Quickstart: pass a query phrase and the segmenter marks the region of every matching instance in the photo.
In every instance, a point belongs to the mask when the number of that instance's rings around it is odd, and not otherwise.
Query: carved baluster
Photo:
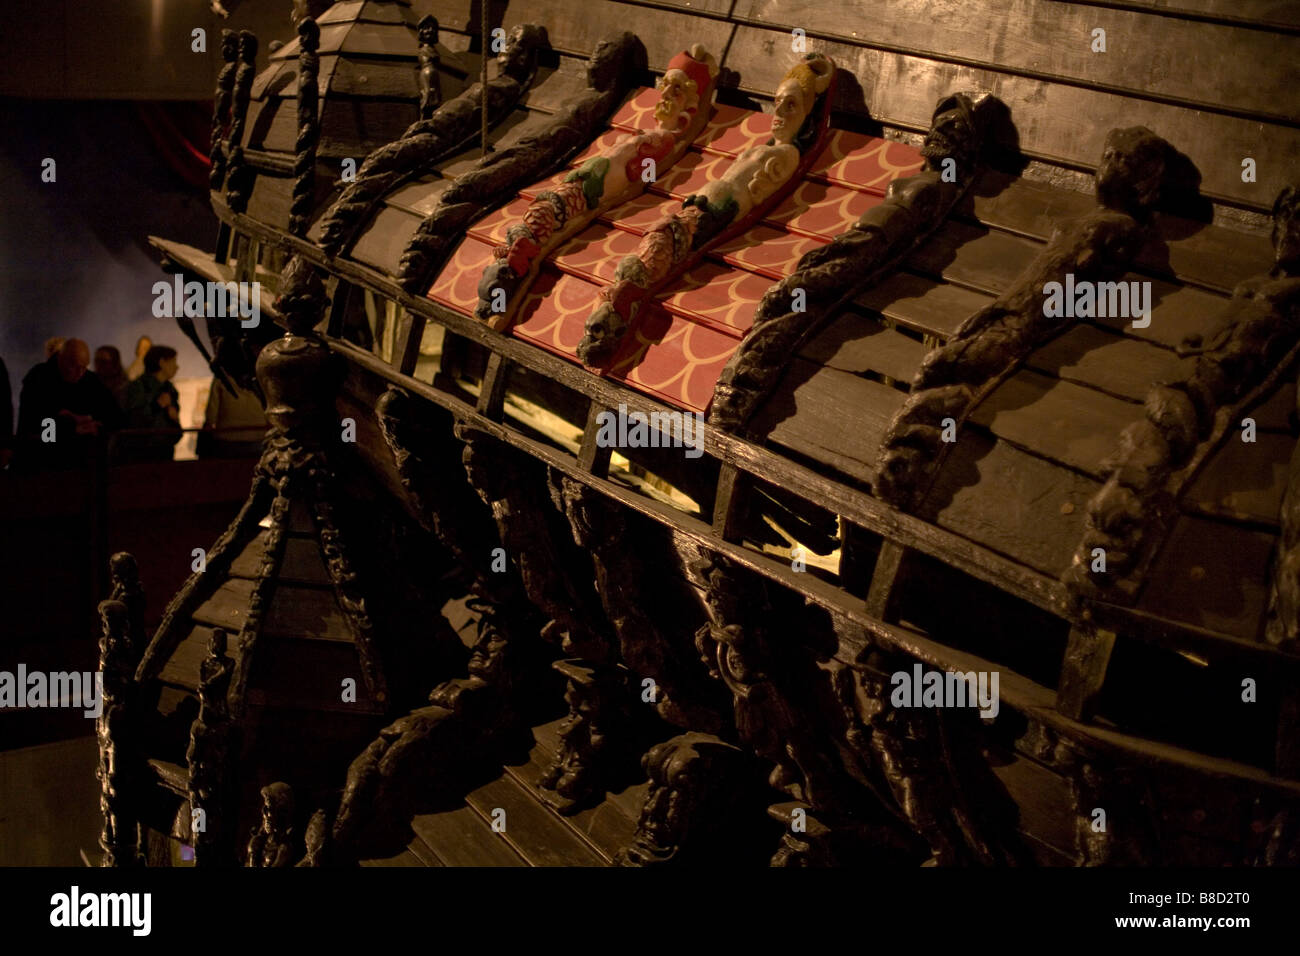
[[[225,183],[227,204],[233,212],[245,212],[250,197],[255,173],[244,159],[242,142],[251,96],[251,87],[254,80],[258,41],[255,35],[245,30],[239,33],[239,60],[234,82],[232,114],[226,148],[228,159]]]
[[[297,107],[298,129],[295,145],[294,180],[288,231],[299,238],[306,235],[315,201],[315,180],[316,152],[320,133],[317,80],[319,64],[317,52],[319,41],[319,27],[311,17],[301,20],[297,27],[299,43]]]
[[[100,807],[103,818],[103,826],[99,842],[104,854],[102,866],[128,867],[136,864],[139,851],[138,838],[138,790],[140,782],[133,768],[133,755],[130,749],[134,738],[132,701],[134,660],[130,635],[130,609],[121,600],[106,600],[99,605],[101,632],[99,648],[100,712],[96,725],[99,758],[96,776],[100,783]]]
[[[223,185],[226,169],[227,156],[224,139],[230,120],[230,111],[237,67],[239,36],[232,30],[223,30],[221,47],[224,64],[218,76],[214,99],[210,144],[210,157],[211,165],[209,183],[211,189],[218,190]]]

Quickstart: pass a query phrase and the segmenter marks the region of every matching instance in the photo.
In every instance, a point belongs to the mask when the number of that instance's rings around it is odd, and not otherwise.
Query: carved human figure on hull
[[[571,172],[557,189],[544,191],[531,203],[520,221],[508,230],[506,242],[494,250],[495,261],[485,269],[478,291],[480,299],[475,316],[504,329],[512,320],[525,291],[546,253],[590,223],[600,212],[633,199],[642,192],[648,180],[646,174],[657,175],[674,165],[708,122],[717,67],[715,59],[698,43],[673,58],[657,85],[661,97],[653,110],[657,128],[619,137],[611,147]]]
[[[646,231],[636,252],[621,260],[613,284],[600,290],[601,305],[587,321],[585,334],[577,349],[578,356],[588,366],[608,363],[648,295],[658,285],[671,277],[683,263],[729,228],[743,223],[751,213],[762,212],[792,181],[818,132],[815,124],[810,131],[806,122],[813,116],[818,97],[827,92],[836,68],[833,61],[821,53],[812,53],[791,69],[776,90],[771,140],[743,151],[720,178],[684,200],[681,211],[664,217]]]
[[[709,415],[710,424],[733,431],[740,430],[781,377],[788,362],[842,304],[891,271],[915,244],[942,222],[975,177],[981,143],[990,114],[1001,105],[986,93],[955,93],[939,100],[921,151],[925,166],[917,174],[890,182],[883,202],[865,211],[851,229],[802,256],[794,272],[766,292],[756,308],[751,329],[718,378]]]

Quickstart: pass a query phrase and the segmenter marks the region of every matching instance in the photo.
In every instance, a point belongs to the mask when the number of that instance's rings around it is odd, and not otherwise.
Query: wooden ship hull
[[[213,206],[221,225],[215,254],[156,238],[167,268],[204,281],[261,282],[262,329],[209,328],[215,367],[234,380],[261,380],[274,426],[247,508],[171,606],[159,634],[105,645],[123,676],[102,723],[106,862],[275,865],[581,865],[737,862],[758,865],[1295,865],[1300,859],[1295,540],[1296,196],[1300,109],[1292,57],[1300,22],[1185,5],[986,4],[660,3],[537,1],[492,6],[489,28],[543,27],[546,34],[491,127],[489,156],[464,145],[463,116],[396,87],[379,101],[428,140],[386,168],[335,100],[364,97],[355,78],[442,70],[441,102],[469,96],[483,32],[467,1],[338,3],[297,50],[282,48],[266,82],[233,71],[218,111]],[[829,53],[841,67],[829,142],[786,200],[658,295],[610,368],[590,371],[572,354],[599,292],[649,227],[771,134],[764,103],[803,49]],[[482,272],[525,208],[614,135],[643,128],[668,60],[697,41],[725,68],[710,125],[670,174],[551,253],[512,327],[499,332],[474,317]],[[1148,316],[1048,316],[1044,280],[1148,283]],[[698,447],[610,447],[601,430],[699,413]],[[970,700],[941,707],[897,688],[930,672],[969,675]],[[1149,57],[1093,52],[1093,27],[1141,41]],[[364,189],[334,180],[350,148]],[[203,648],[216,627],[230,632],[230,652]],[[436,46],[416,22],[436,14]],[[1243,64],[1275,63],[1246,83]]]

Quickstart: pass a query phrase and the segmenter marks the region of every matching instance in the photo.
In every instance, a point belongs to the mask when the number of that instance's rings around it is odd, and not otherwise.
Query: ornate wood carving
[[[665,720],[678,727],[722,734],[729,726],[725,697],[718,695],[716,685],[706,679],[694,648],[673,639],[673,633],[689,633],[696,618],[679,603],[675,608],[661,607],[653,616],[644,599],[655,560],[677,561],[670,545],[632,515],[586,485],[550,469],[549,480],[554,505],[567,517],[577,546],[591,554],[597,591],[618,643],[619,660],[638,678],[655,680],[655,711]]]
[[[513,321],[542,262],[552,250],[587,227],[597,216],[642,194],[646,185],[644,162],[649,161],[652,174],[661,175],[674,166],[706,125],[712,110],[716,60],[697,43],[689,51],[675,55],[657,86],[662,96],[654,111],[656,127],[646,132],[622,135],[607,149],[570,173],[559,187],[539,193],[520,220],[507,231],[506,242],[494,250],[495,261],[485,269],[478,291],[480,300],[475,315],[498,329],[506,329]],[[495,301],[504,293],[505,303]]]
[[[629,690],[625,671],[615,666],[595,666],[577,660],[557,662],[555,667],[567,680],[565,699],[570,712],[559,728],[560,744],[549,767],[540,780],[540,785],[548,791],[545,795],[561,813],[571,813],[604,796],[609,764],[622,754],[627,734]]]
[[[884,438],[874,486],[875,495],[906,511],[920,510],[933,477],[937,473],[949,444],[942,441],[944,419],[951,418],[959,428],[966,417],[1034,348],[1067,329],[1074,320],[1046,315],[1047,284],[1086,281],[1118,279],[1146,241],[1150,218],[1176,154],[1172,147],[1146,128],[1112,129],[1097,174],[1098,210],[1063,226],[1005,294],[963,322],[951,340],[928,354],[914,380],[912,393],[896,415]]]
[[[443,262],[472,220],[505,199],[521,185],[538,180],[559,167],[596,136],[631,85],[636,70],[644,68],[645,52],[639,40],[629,32],[601,42],[592,54],[587,71],[588,89],[565,102],[545,129],[524,138],[511,147],[485,155],[474,167],[462,175],[440,196],[438,206],[423,220],[402,256],[398,280],[406,291],[416,295],[426,290]]]
[[[316,151],[320,133],[317,79],[319,64],[318,49],[320,32],[315,20],[309,17],[300,21],[297,26],[300,49],[298,62],[297,116],[299,125],[295,145],[294,178],[288,231],[299,238],[306,235],[315,202],[315,181]]]
[[[134,757],[130,748],[134,741],[134,684],[131,678],[135,660],[131,635],[131,611],[124,601],[110,599],[99,604],[101,627],[99,650],[99,669],[102,674],[102,708],[96,723],[98,754],[97,778],[100,784],[100,806],[103,822],[99,843],[104,854],[102,866],[127,867],[136,865],[142,848],[138,844],[137,818],[140,781],[138,771],[132,767]]]
[[[421,120],[428,120],[442,103],[442,94],[440,80],[440,55],[437,49],[439,37],[439,21],[431,14],[426,14],[417,25],[420,94],[419,115]]]
[[[380,198],[408,179],[431,170],[435,163],[468,147],[477,134],[484,96],[482,83],[474,85],[410,126],[399,139],[375,150],[363,162],[353,182],[347,185],[321,222],[320,247],[335,256],[348,245],[365,222],[368,213]],[[486,99],[490,123],[495,125],[511,113],[536,76],[538,52],[549,45],[543,27],[527,24],[514,27],[497,59],[498,75],[488,82]],[[424,52],[429,32],[425,29],[421,36],[422,90],[427,66]],[[436,19],[432,27],[434,44],[437,30]],[[428,99],[422,96],[422,110]]]
[[[224,139],[231,119],[230,113],[237,66],[239,36],[233,31],[227,29],[222,31],[221,51],[224,65],[218,75],[214,96],[210,141],[210,157],[211,165],[209,181],[210,188],[216,190],[221,188],[225,178],[227,155]]]
[[[743,779],[744,757],[739,748],[711,735],[693,732],[680,735],[650,748],[641,763],[652,784],[641,812],[634,842],[619,852],[616,863],[626,866],[650,866],[688,862],[725,830],[728,816],[738,796],[738,783]]]
[[[292,866],[296,852],[296,836],[294,823],[295,809],[293,790],[287,783],[276,781],[261,788],[262,806],[262,816],[260,824],[253,828],[246,850],[246,866],[272,868]]]
[[[816,807],[834,810],[846,804],[846,780],[817,716],[814,687],[819,683],[811,656],[793,638],[785,639],[768,628],[775,615],[769,601],[766,583],[751,576],[722,555],[708,553],[692,571],[706,579],[709,621],[696,632],[695,644],[713,676],[721,680],[733,694],[735,726],[742,743],[775,766],[767,780],[773,788]]]
[[[244,159],[242,142],[247,114],[251,98],[251,89],[255,74],[255,64],[259,42],[254,34],[242,29],[239,34],[238,64],[235,76],[231,119],[227,143],[226,202],[232,211],[241,213],[246,210],[256,172]]]
[[[915,661],[907,657],[870,652],[869,661],[854,665],[851,680],[845,671],[837,682],[838,695],[845,708],[848,727],[845,739],[866,772],[866,781],[878,797],[882,793],[877,781],[883,778],[894,807],[927,845],[935,865],[1014,865],[1023,861],[1025,854],[1014,832],[1016,809],[997,785],[979,753],[967,752],[980,731],[976,726],[965,743],[955,733],[957,722],[964,717],[976,722],[977,718],[940,709],[894,707],[891,701],[890,673],[911,670]],[[874,841],[890,847],[887,827],[873,833]],[[901,841],[894,841],[891,848],[901,848]]]
[[[1001,105],[986,93],[957,93],[939,100],[921,152],[925,162],[920,173],[890,182],[884,202],[865,212],[851,230],[802,257],[793,273],[767,291],[756,308],[753,325],[719,377],[708,417],[713,425],[735,431],[742,429],[767,393],[775,386],[790,359],[845,303],[892,272],[905,257],[940,225],[977,175],[980,148],[994,108]],[[795,308],[796,290],[800,290],[799,309]]]
[[[1284,360],[1300,341],[1300,226],[1296,225],[1300,194],[1292,187],[1278,195],[1274,208],[1275,265],[1270,272],[1241,282],[1224,308],[1218,329],[1203,343],[1198,335],[1182,342],[1179,353],[1197,356],[1193,373],[1185,382],[1153,386],[1146,396],[1146,417],[1123,430],[1104,485],[1089,504],[1087,529],[1064,580],[1078,598],[1103,597],[1122,600],[1133,593],[1159,531],[1171,519],[1177,496],[1195,468],[1228,433],[1240,426],[1240,415],[1222,412],[1240,405],[1264,383],[1277,377]],[[1296,640],[1296,575],[1283,572],[1273,577],[1287,592],[1275,590],[1275,609],[1265,636],[1273,643]],[[1286,562],[1288,532],[1293,540],[1298,533],[1287,525],[1288,504],[1284,504],[1283,550],[1278,559]],[[1095,558],[1096,547],[1104,550],[1104,567]]]
[[[701,193],[686,197],[680,212],[666,216],[646,230],[636,251],[620,261],[613,284],[600,289],[601,304],[587,321],[576,355],[588,366],[607,365],[646,300],[697,262],[708,250],[749,229],[796,187],[819,153],[826,137],[836,66],[825,54],[809,53],[787,73],[775,94],[772,142],[750,148],[739,155],[718,180],[708,183]]]
[[[189,744],[186,754],[190,811],[202,810],[203,829],[190,832],[195,865],[202,867],[233,863],[233,845],[232,816],[234,809],[231,788],[234,765],[234,733],[228,702],[228,695],[235,662],[227,655],[227,631],[215,627],[208,641],[208,655],[200,666],[198,692],[200,707],[198,715],[191,726]]]

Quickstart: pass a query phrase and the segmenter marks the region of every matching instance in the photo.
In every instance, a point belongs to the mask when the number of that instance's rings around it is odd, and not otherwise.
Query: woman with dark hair
[[[126,391],[129,380],[123,368],[119,350],[113,346],[105,345],[96,349],[93,362],[94,373],[112,394],[119,407],[125,409]]]
[[[166,461],[172,459],[174,447],[182,435],[179,411],[179,394],[171,382],[178,369],[177,352],[168,346],[156,345],[149,348],[143,359],[143,374],[126,387],[127,429],[150,429],[153,434],[122,435],[119,442],[119,461]]]

